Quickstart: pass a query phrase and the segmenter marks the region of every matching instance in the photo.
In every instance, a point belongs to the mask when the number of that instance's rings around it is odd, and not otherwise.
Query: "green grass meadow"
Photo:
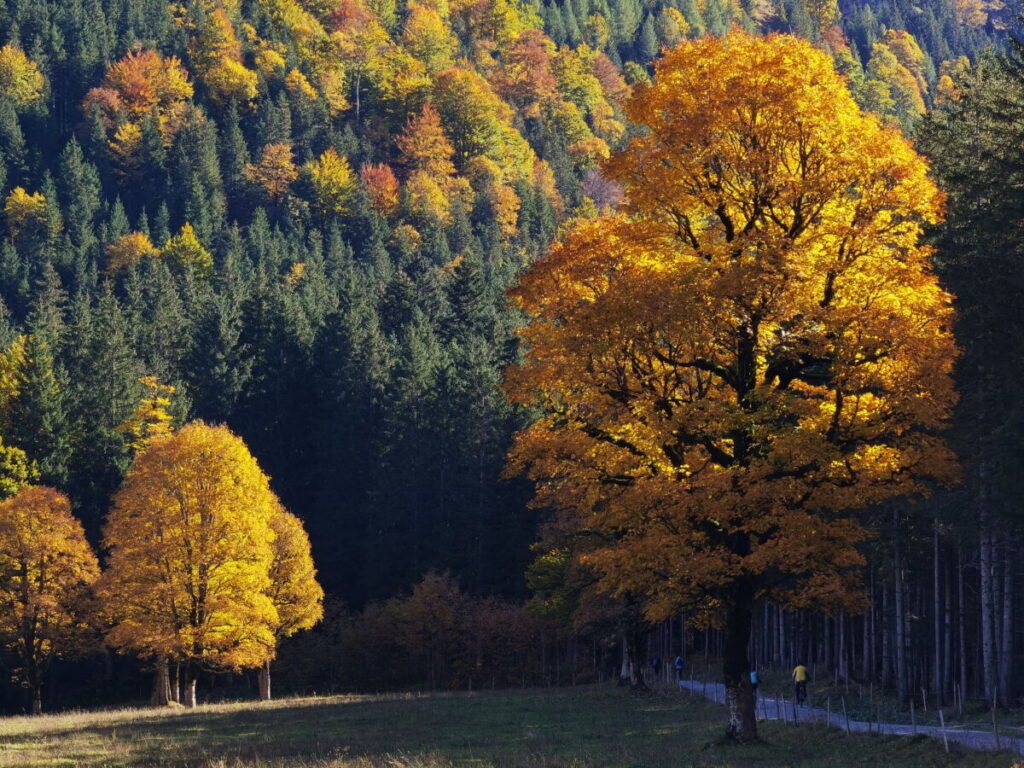
[[[763,743],[744,747],[722,742],[724,708],[667,690],[640,696],[607,685],[582,688],[443,695],[355,696],[290,699],[273,702],[206,705],[194,711],[145,709],[74,713],[0,719],[0,766],[14,768],[51,766],[118,767],[165,766],[185,768],[446,768],[450,766],[529,768],[651,768],[781,766],[955,766],[959,768],[1024,766],[1009,754],[974,753],[951,746],[948,756],[940,743],[924,738],[854,736],[812,725],[790,726],[775,722],[760,723]]]

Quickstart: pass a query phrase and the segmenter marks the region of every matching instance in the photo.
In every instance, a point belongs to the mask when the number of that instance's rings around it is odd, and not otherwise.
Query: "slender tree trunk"
[[[898,698],[901,704],[905,704],[908,694],[907,653],[905,613],[906,612],[903,573],[902,552],[900,545],[898,511],[894,506],[892,515],[894,550],[894,591],[896,688]]]
[[[944,609],[943,628],[944,632],[943,653],[943,669],[944,695],[950,693],[953,689],[953,663],[952,600],[952,591],[953,587],[950,573],[949,564],[947,558],[947,566],[944,570],[945,589],[944,594]]]
[[[752,585],[742,579],[733,589],[733,601],[727,610],[723,648],[723,667],[728,713],[728,736],[744,744],[757,739],[757,733],[748,656],[754,603]]]
[[[1003,541],[1002,552],[1003,580],[1002,591],[1002,613],[999,661],[998,694],[1000,702],[1003,707],[1009,707],[1013,701],[1012,680],[1013,646],[1013,630],[1014,552],[1009,539]]]
[[[839,676],[843,681],[847,680],[849,675],[848,662],[847,635],[846,627],[847,623],[845,613],[841,611],[839,614],[837,624],[837,668]]]
[[[779,656],[781,664],[784,668],[790,666],[788,655],[786,632],[786,624],[784,611],[780,605],[777,610],[777,631],[779,647]]]
[[[943,681],[942,654],[942,618],[941,571],[938,521],[936,518],[933,530],[933,590],[934,606],[933,604],[934,620],[933,690],[940,706],[942,704],[944,687]]]
[[[993,592],[993,572],[992,541],[989,531],[988,516],[983,506],[981,518],[981,538],[979,552],[980,587],[981,593],[981,622],[982,686],[986,702],[994,701],[995,677],[995,667],[994,650],[995,638]]]
[[[889,597],[890,591],[887,584],[883,581],[881,588],[882,600],[881,615],[882,619],[881,636],[882,641],[881,658],[881,682],[884,687],[891,687],[893,680],[892,645],[892,632],[889,625]]]
[[[195,707],[197,703],[196,695],[197,681],[197,672],[195,668],[192,664],[187,664],[185,671],[184,705],[190,709]]]
[[[966,634],[966,614],[964,572],[962,557],[962,551],[958,545],[957,551],[958,609],[958,661],[961,702],[968,694],[967,659]]]
[[[267,659],[259,669],[259,696],[260,700],[265,701],[271,700],[271,660]]]
[[[173,699],[170,682],[169,665],[168,661],[166,657],[161,657],[156,660],[154,668],[153,685],[151,696],[151,705],[155,707],[167,706]]]

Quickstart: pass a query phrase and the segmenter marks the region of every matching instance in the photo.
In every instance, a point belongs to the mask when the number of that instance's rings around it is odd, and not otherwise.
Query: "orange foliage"
[[[524,32],[508,52],[505,63],[495,74],[495,87],[500,95],[525,109],[526,116],[535,117],[539,115],[539,105],[548,99],[553,98],[557,95],[557,82],[551,67],[551,55],[555,46],[539,29],[531,29]]]
[[[292,183],[298,178],[299,170],[292,160],[292,147],[287,144],[269,144],[264,147],[262,155],[258,163],[247,165],[245,172],[246,178],[261,189],[269,199],[275,202],[281,202],[287,194]]]
[[[116,93],[119,101],[133,118],[138,118],[150,112],[156,107],[162,107],[191,98],[193,89],[186,72],[176,57],[163,58],[155,51],[147,49],[137,52],[130,52],[125,57],[109,66],[101,87]],[[109,97],[99,99],[91,93],[86,98],[86,104],[109,102]],[[117,116],[107,114],[110,120]]]
[[[113,274],[121,270],[132,268],[148,255],[155,254],[157,251],[147,235],[141,232],[134,232],[122,236],[114,242],[107,246],[107,260],[106,273]]]
[[[896,130],[861,112],[826,54],[793,37],[758,38],[736,31],[723,39],[701,38],[670,51],[658,62],[655,84],[633,95],[626,108],[630,119],[647,130],[607,164],[607,175],[625,187],[627,203],[621,212],[579,223],[553,251],[526,271],[511,296],[532,321],[522,332],[528,354],[525,363],[507,374],[510,398],[545,414],[516,438],[509,467],[536,480],[536,505],[557,509],[564,529],[594,532],[592,549],[579,553],[610,593],[643,597],[648,619],[664,619],[680,611],[727,624],[726,678],[733,696],[742,689],[750,606],[757,597],[803,607],[855,609],[862,605],[857,573],[863,531],[849,512],[958,477],[955,459],[939,435],[956,401],[950,373],[957,351],[951,334],[952,298],[940,288],[919,238],[923,224],[939,220],[943,201],[923,161]],[[754,729],[749,708],[743,735]]]
[[[81,524],[72,514],[70,504],[65,495],[51,488],[28,486],[11,498],[0,502],[0,640],[20,658],[19,675],[33,693],[33,710],[38,713],[41,709],[42,674],[51,658],[75,650],[85,635],[87,628],[81,613],[86,603],[87,589],[99,575],[98,561],[86,540]]]
[[[409,118],[403,131],[395,140],[401,155],[401,162],[410,170],[421,170],[432,176],[442,179],[455,174],[455,167],[452,161],[454,150],[443,129],[439,114],[429,101],[423,107],[420,113]]]
[[[396,210],[399,200],[399,184],[390,166],[386,164],[380,164],[364,163],[360,169],[360,178],[364,189],[371,205],[381,215],[388,216]]]

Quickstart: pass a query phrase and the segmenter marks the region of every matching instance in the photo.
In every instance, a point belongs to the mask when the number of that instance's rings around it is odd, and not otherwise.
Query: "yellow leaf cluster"
[[[138,264],[146,257],[157,253],[157,250],[146,234],[141,232],[133,232],[122,236],[107,246],[107,265],[105,270],[107,274],[115,274],[120,271],[132,268]]]
[[[311,628],[323,618],[323,591],[316,579],[316,572],[312,558],[310,542],[301,521],[294,515],[281,507],[271,518],[270,525],[274,532],[273,559],[270,569],[270,585],[269,595],[278,613],[278,621],[274,631],[278,639],[288,637],[299,631]]]
[[[9,44],[0,48],[0,94],[11,98],[16,104],[24,106],[36,101],[41,98],[45,83],[45,79],[34,62],[28,58],[22,50]]]
[[[31,238],[41,235],[48,229],[49,219],[47,211],[46,199],[40,192],[29,194],[25,189],[19,186],[12,190],[5,199],[4,208],[4,213],[9,233],[15,241],[25,238]]]
[[[354,197],[358,187],[358,180],[351,168],[347,158],[338,154],[333,148],[328,148],[317,160],[306,164],[303,168],[308,175],[314,194],[316,208],[324,219],[348,214],[351,210]]]
[[[175,268],[188,272],[201,279],[207,279],[212,276],[214,267],[212,255],[203,246],[199,241],[194,229],[190,223],[185,223],[178,234],[167,241],[160,251],[161,257],[171,263]]]
[[[118,431],[126,433],[132,437],[131,447],[136,451],[142,451],[153,441],[171,434],[173,430],[173,418],[169,412],[175,392],[175,386],[161,384],[156,376],[146,376],[138,379],[145,389],[145,395],[130,419],[119,427]]]

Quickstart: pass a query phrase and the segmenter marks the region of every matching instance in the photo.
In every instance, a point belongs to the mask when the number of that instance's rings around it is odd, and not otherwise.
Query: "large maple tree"
[[[724,627],[724,670],[731,734],[742,741],[756,737],[747,655],[753,605],[760,600],[826,610],[857,605],[863,529],[853,511],[955,479],[957,462],[940,437],[956,398],[949,373],[956,357],[951,300],[932,273],[928,248],[919,243],[922,226],[940,219],[943,200],[924,163],[898,131],[858,108],[827,55],[793,36],[757,37],[739,32],[684,43],[658,61],[654,85],[636,91],[627,104],[628,117],[644,130],[606,164],[605,174],[625,188],[626,201],[616,213],[577,223],[549,253],[525,272],[510,295],[531,321],[521,332],[527,351],[524,363],[508,372],[507,389],[513,401],[539,409],[540,419],[518,435],[510,454],[511,471],[525,471],[536,483],[535,504],[556,509],[559,526],[579,534],[575,554],[599,575],[601,587],[617,595],[641,596],[650,621],[681,611]]]

